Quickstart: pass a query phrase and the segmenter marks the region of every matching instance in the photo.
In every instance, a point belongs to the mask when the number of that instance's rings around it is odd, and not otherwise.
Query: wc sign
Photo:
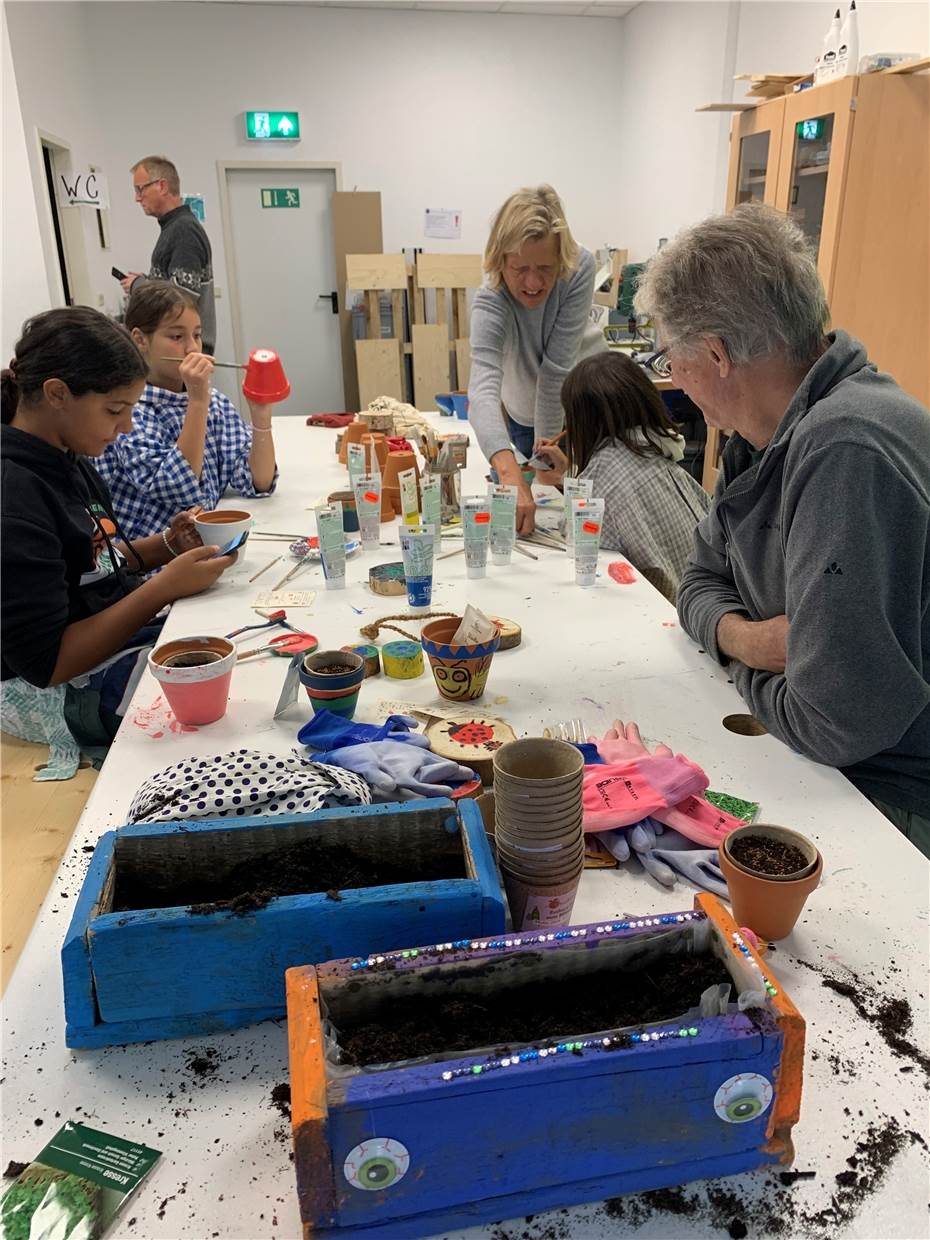
[[[105,176],[101,171],[73,172],[57,172],[56,179],[57,198],[60,206],[89,206],[99,210],[109,208],[108,184]]]

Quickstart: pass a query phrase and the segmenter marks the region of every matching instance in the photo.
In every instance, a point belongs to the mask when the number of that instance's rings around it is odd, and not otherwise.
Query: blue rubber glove
[[[352,722],[324,708],[317,713],[297,732],[300,743],[314,750],[332,751],[343,747],[384,740],[399,741],[425,748],[429,748],[429,742],[424,734],[414,731],[418,725],[416,719],[401,715],[390,715],[381,726]]]
[[[471,770],[420,747],[390,739],[376,742],[352,745],[317,755],[316,761],[353,771],[366,781],[375,793],[387,800],[418,796],[428,797],[449,796],[455,785],[477,778]]]

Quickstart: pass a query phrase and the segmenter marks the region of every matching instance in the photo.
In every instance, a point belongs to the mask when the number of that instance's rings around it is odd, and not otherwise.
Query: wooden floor
[[[97,776],[93,768],[82,769],[69,781],[32,782],[36,767],[44,763],[48,754],[47,746],[22,741],[2,733],[0,741],[0,888],[3,892],[0,907],[0,933],[2,937],[2,972],[0,976],[0,994],[5,988]]]

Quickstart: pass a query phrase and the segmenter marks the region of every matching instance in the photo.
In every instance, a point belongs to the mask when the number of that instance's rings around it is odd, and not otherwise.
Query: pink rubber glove
[[[646,754],[640,757],[623,761],[585,767],[582,788],[585,832],[609,830],[638,823],[646,816],[661,816],[658,812],[676,805],[687,797],[703,791],[708,785],[707,777],[701,768],[681,756],[658,756]]]
[[[651,810],[651,817],[678,831],[687,838],[706,847],[717,847],[726,834],[745,823],[708,802],[701,795],[691,795],[671,807]],[[643,741],[637,724],[631,721],[625,724],[622,720],[615,720],[603,739],[589,737],[608,763],[638,758],[649,753]],[[672,751],[667,745],[657,744],[654,749],[655,756],[672,757]]]

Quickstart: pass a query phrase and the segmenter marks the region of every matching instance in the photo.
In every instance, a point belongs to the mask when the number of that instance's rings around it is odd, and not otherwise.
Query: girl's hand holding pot
[[[534,452],[539,459],[548,461],[550,466],[548,469],[536,469],[536,481],[542,485],[561,486],[564,477],[568,469],[568,459],[564,452],[555,445],[540,444]]]

